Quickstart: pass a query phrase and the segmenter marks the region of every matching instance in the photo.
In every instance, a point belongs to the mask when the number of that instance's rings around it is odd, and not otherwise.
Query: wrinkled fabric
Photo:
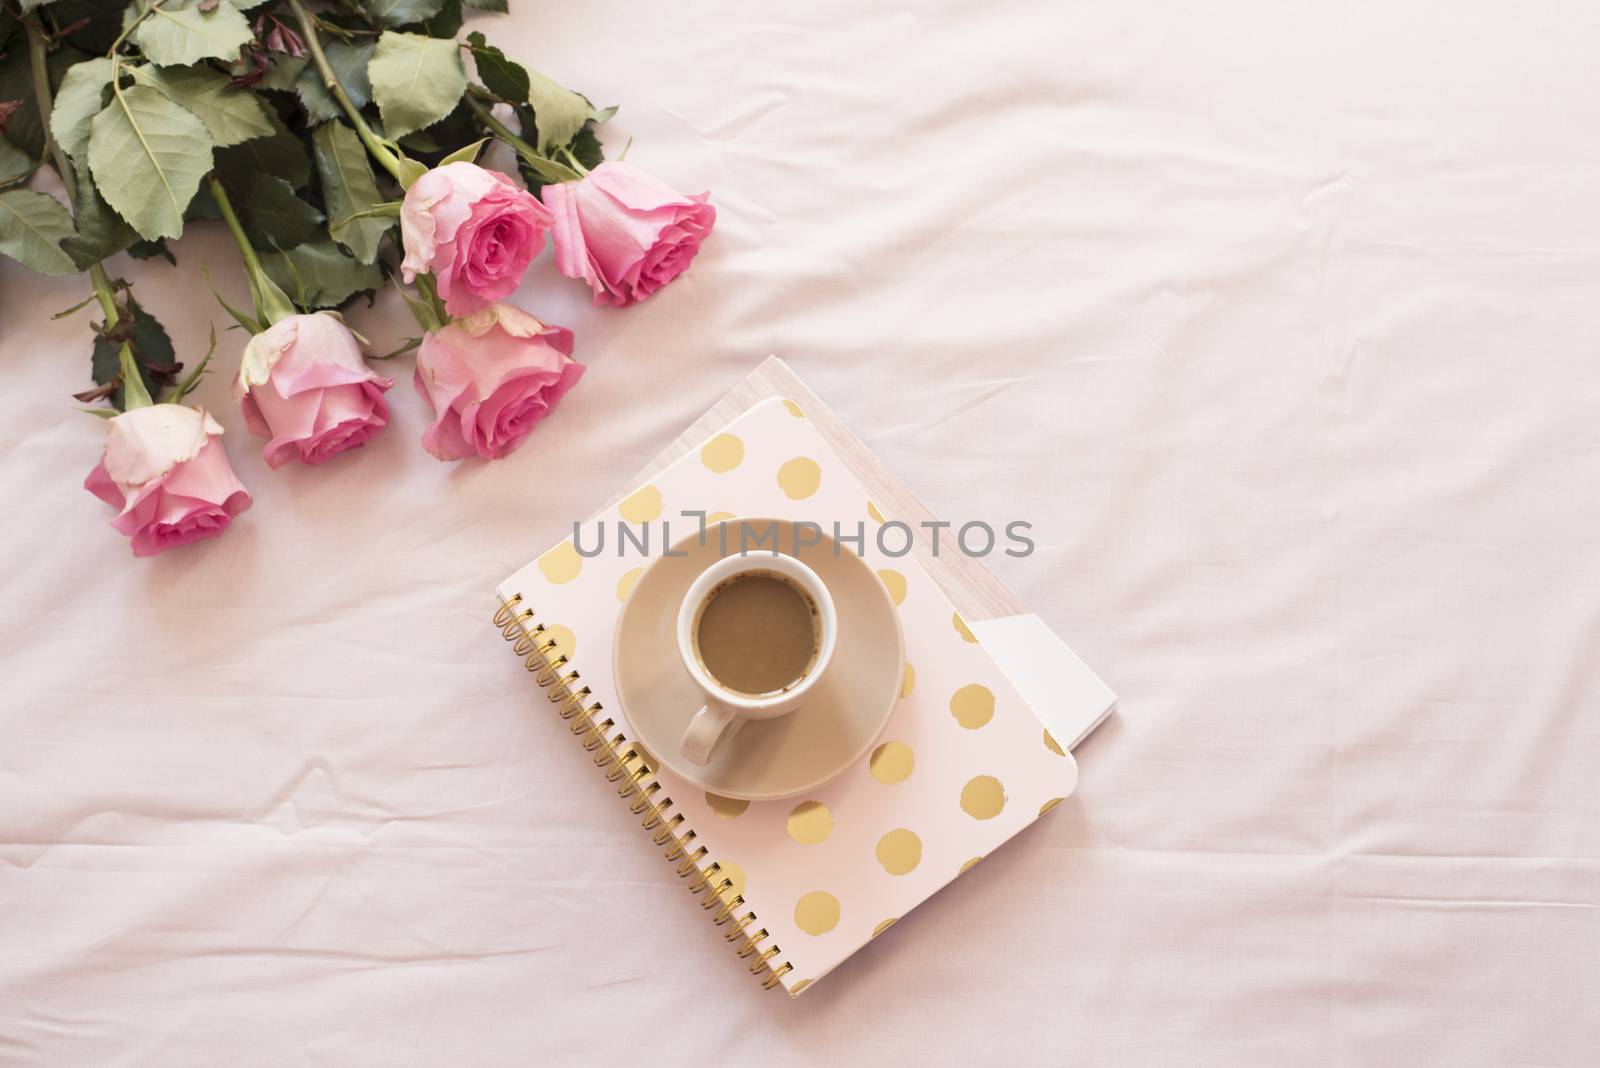
[[[359,340],[335,312],[292,315],[251,338],[242,357],[240,373],[234,387],[246,425],[253,434],[269,439],[262,452],[269,466],[275,469],[295,459],[310,465],[322,464],[340,453],[366,444],[388,424],[388,407],[383,394],[394,385],[393,380],[377,375],[365,362]]]
[[[432,418],[408,390],[390,392],[392,425],[358,460],[270,472],[234,414],[222,372],[199,387],[257,504],[224,538],[135,564],[79,482],[105,431],[67,399],[88,386],[86,313],[49,320],[87,294],[81,278],[44,278],[0,258],[0,545],[0,1061],[21,1065],[574,1066],[614,1061],[770,1068],[860,1065],[1590,1068],[1600,1047],[1600,694],[1600,92],[1600,10],[1594,4],[1033,2],[513,3],[509,15],[474,21],[509,55],[620,110],[599,138],[679,190],[711,189],[719,218],[689,273],[634,308],[599,308],[543,254],[508,300],[575,331],[586,376],[520,450],[494,463],[440,464],[415,443]],[[946,522],[1031,523],[1032,554],[984,561],[1121,695],[1120,711],[1078,748],[1081,783],[1070,799],[895,924],[795,1002],[759,988],[699,904],[492,625],[494,584],[573,531],[768,354],[780,354],[854,434]],[[201,263],[236,304],[248,298],[225,233],[196,223],[167,263],[112,259],[185,353],[204,352],[211,306]],[[381,353],[419,332],[393,291],[349,318]],[[575,633],[577,669],[613,650]],[[941,812],[913,829],[933,864]],[[662,500],[675,539],[696,528]]]

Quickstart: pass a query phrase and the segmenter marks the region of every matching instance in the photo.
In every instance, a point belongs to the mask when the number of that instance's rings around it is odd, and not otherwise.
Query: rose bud
[[[684,196],[645,173],[623,162],[605,162],[594,168],[581,181],[546,185],[540,194],[553,215],[552,230],[557,267],[565,276],[584,279],[594,292],[594,304],[624,306],[642,300],[686,271],[715,222],[715,209],[707,203],[708,194]]]
[[[335,311],[290,315],[252,337],[245,350],[235,388],[247,426],[253,434],[269,439],[262,454],[274,470],[293,459],[317,465],[344,451],[361,446],[381,432],[388,422],[388,408],[383,393],[393,386],[393,380],[375,374],[364,361],[360,340]]]
[[[542,203],[504,175],[467,162],[455,162],[433,169],[417,179],[406,192],[400,217],[405,255],[402,267],[404,281],[411,284],[418,274],[433,273],[447,310],[453,315],[467,314],[514,292],[530,262],[542,248],[551,215]]]
[[[236,515],[250,507],[252,497],[235,476],[219,439],[224,429],[205,411],[171,403],[134,408],[108,420],[108,438],[102,458],[84,482],[85,488],[120,511],[111,525],[130,540],[135,557],[150,556],[169,548],[220,535]]]
[[[474,454],[493,460],[513,452],[583,374],[584,367],[570,358],[573,336],[567,329],[547,325],[512,305],[496,303],[425,336],[417,353],[414,381],[418,392],[432,405],[437,417],[421,438],[425,449],[441,460],[459,459]]]

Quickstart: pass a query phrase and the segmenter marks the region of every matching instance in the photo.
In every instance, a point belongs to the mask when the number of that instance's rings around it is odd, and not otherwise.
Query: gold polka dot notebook
[[[1114,694],[974,559],[934,557],[925,543],[901,554],[902,539],[875,536],[885,522],[920,526],[922,505],[885,471],[779,361],[769,361],[657,465],[575,533],[499,585],[496,624],[526,664],[576,738],[572,746],[594,761],[734,950],[763,985],[798,995],[871,940],[900,936],[890,926],[1071,794],[1078,776],[1071,748],[1114,708]],[[698,529],[686,514],[766,516],[867,531],[858,550],[896,604],[908,663],[888,726],[862,759],[817,789],[782,800],[745,802],[715,795],[678,778],[638,741],[617,695],[611,653],[621,607],[662,545],[659,525],[670,522],[675,540]],[[595,544],[585,531],[656,525],[650,553],[578,552]]]

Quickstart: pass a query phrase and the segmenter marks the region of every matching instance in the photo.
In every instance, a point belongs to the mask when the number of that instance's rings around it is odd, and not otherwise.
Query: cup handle
[[[727,708],[714,702],[707,702],[698,709],[691,719],[680,746],[683,756],[696,765],[703,766],[709,763],[714,748],[723,740],[730,737],[739,729],[743,721]]]

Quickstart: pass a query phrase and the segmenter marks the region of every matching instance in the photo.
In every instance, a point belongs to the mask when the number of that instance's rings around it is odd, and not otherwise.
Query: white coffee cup
[[[684,666],[706,700],[692,717],[681,743],[682,756],[698,765],[708,764],[715,748],[732,736],[746,721],[777,718],[799,709],[824,676],[830,664],[837,637],[837,621],[834,603],[825,585],[812,569],[794,557],[771,552],[727,556],[707,568],[689,587],[678,612],[676,632],[678,651]],[[816,611],[815,651],[808,667],[798,679],[777,692],[753,695],[728,688],[710,673],[696,651],[696,631],[702,607],[716,588],[732,579],[751,573],[773,574],[789,582],[809,598]]]

